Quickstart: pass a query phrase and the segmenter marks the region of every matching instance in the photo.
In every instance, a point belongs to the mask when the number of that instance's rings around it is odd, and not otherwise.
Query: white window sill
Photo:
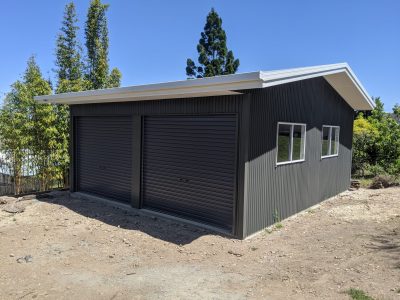
[[[301,160],[290,161],[280,162],[276,163],[276,166],[286,165],[291,164],[300,163],[305,161],[305,159],[301,159]]]
[[[322,156],[321,159],[329,158],[338,157],[338,154],[336,154],[332,155]]]

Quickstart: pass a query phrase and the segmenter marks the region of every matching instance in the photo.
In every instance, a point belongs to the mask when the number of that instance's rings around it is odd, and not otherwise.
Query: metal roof
[[[323,65],[310,67],[298,68],[270,71],[261,71],[204,78],[170,82],[131,86],[125,87],[86,91],[51,95],[37,96],[34,99],[40,103],[77,104],[119,102],[169,99],[238,94],[245,89],[264,88],[285,83],[323,76],[329,83],[344,99],[354,110],[369,110],[374,107],[374,103],[369,95],[347,63],[341,63],[339,64]]]

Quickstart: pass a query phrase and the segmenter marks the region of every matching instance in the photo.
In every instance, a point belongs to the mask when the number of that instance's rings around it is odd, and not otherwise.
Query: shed
[[[71,136],[70,192],[79,192],[128,203],[133,207],[209,226],[243,239],[278,221],[303,210],[349,188],[351,172],[353,119],[357,110],[371,110],[374,104],[348,64],[337,64],[263,72],[263,71],[206,78],[36,97],[39,103],[70,104]]]

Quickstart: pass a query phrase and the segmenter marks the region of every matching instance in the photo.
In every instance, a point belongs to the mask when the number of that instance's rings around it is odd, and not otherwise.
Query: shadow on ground
[[[400,269],[400,227],[398,227],[393,229],[382,234],[371,237],[372,243],[368,248],[378,251],[383,252],[394,260],[394,267]]]
[[[92,218],[109,225],[129,230],[133,230],[140,231],[155,238],[178,245],[184,245],[188,244],[204,235],[224,235],[192,225],[144,214],[138,210],[133,209],[125,209],[120,207],[90,199],[83,199],[71,197],[68,192],[58,192],[40,195],[36,196],[39,201],[61,205],[85,217]]]

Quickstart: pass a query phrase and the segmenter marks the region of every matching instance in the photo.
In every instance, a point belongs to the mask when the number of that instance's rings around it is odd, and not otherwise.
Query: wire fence
[[[0,196],[9,195],[25,194],[38,192],[48,190],[64,188],[68,188],[69,184],[68,177],[68,169],[64,172],[63,176],[57,176],[45,178],[40,173],[40,167],[37,160],[32,154],[26,151],[21,160],[19,165],[18,172],[17,172],[11,156],[4,153],[0,153]],[[46,180],[46,184],[42,184],[44,180]]]

